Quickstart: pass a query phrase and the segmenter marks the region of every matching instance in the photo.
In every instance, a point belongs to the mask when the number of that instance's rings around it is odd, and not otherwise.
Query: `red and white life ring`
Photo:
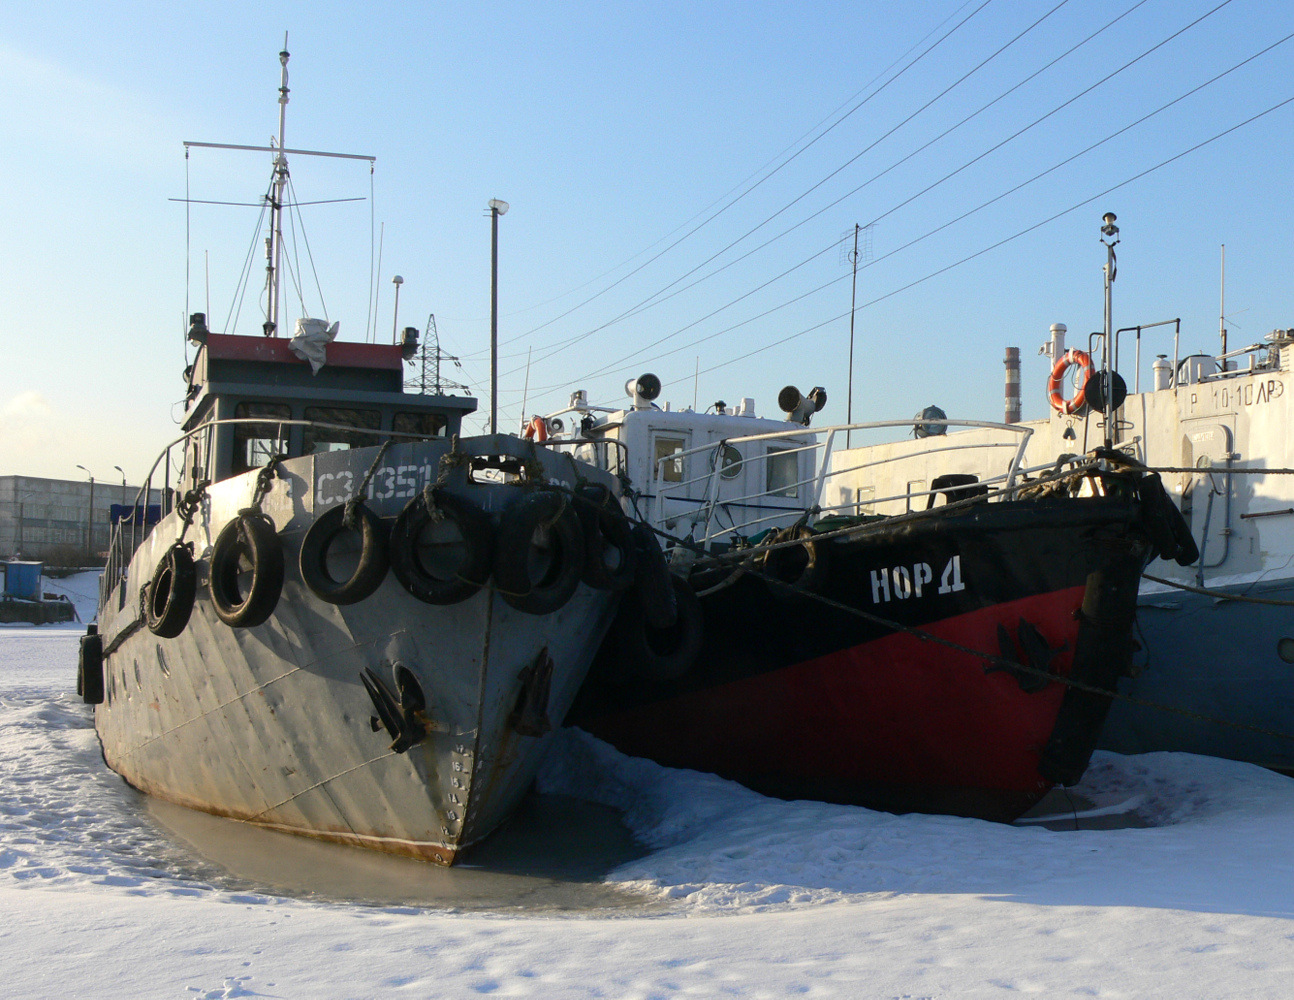
[[[1086,405],[1085,389],[1093,371],[1091,358],[1088,353],[1078,349],[1070,348],[1056,362],[1052,370],[1048,384],[1049,397],[1052,408],[1059,413],[1068,415],[1076,413]],[[1074,365],[1080,366],[1085,373],[1080,387],[1072,399],[1066,401],[1061,394],[1061,384],[1069,368]]]
[[[526,426],[523,433],[523,437],[527,440],[535,440],[542,443],[548,439],[548,429],[547,424],[542,416],[535,416]]]

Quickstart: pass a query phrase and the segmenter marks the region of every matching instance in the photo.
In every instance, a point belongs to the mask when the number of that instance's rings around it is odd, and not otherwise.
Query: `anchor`
[[[1014,662],[1010,665],[990,665],[985,668],[985,673],[1002,670],[1012,675],[1025,693],[1032,693],[1042,690],[1051,683],[1050,675],[1055,676],[1051,665],[1055,656],[1067,648],[1065,644],[1055,649],[1051,649],[1047,641],[1033,624],[1021,617],[1017,630],[1017,638],[1023,651],[1022,656],[1017,652],[1017,648],[1005,626],[999,623],[997,627],[998,640],[1002,658]]]
[[[359,674],[378,714],[369,721],[374,732],[384,727],[393,738],[390,749],[397,753],[405,753],[425,737],[428,729],[424,713],[426,708],[424,695],[415,678],[407,669],[396,669],[398,698],[382,678],[366,666]]]
[[[553,728],[548,715],[548,707],[554,663],[546,647],[540,651],[533,663],[521,673],[521,688],[514,709],[509,718],[509,724],[520,735],[534,737],[543,736]]]

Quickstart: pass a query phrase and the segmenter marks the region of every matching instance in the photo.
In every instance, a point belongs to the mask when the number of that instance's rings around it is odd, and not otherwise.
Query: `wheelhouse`
[[[460,435],[463,417],[477,409],[474,398],[404,393],[403,347],[395,345],[331,342],[327,348],[327,361],[317,372],[282,339],[207,333],[192,366],[185,372],[188,381],[185,455],[182,479],[189,482],[218,481],[264,466],[275,456],[294,457],[379,445],[387,440],[426,440]]]

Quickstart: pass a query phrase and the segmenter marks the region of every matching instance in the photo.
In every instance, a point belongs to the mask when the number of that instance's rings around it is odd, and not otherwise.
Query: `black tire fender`
[[[433,489],[432,508],[428,509],[426,493],[418,493],[401,511],[392,530],[389,545],[390,568],[411,596],[425,603],[442,606],[456,604],[474,595],[488,581],[493,561],[494,531],[488,514],[469,500],[440,489]],[[420,556],[419,543],[426,528],[448,523],[448,533],[456,533],[458,538],[449,544],[461,547],[461,558],[456,565],[443,567],[430,564]]]
[[[774,549],[767,551],[763,569],[772,578],[793,587],[797,590],[812,593],[824,593],[829,567],[828,545],[818,537],[814,529],[805,526],[784,529],[772,537],[775,544],[800,539],[801,545]]]
[[[592,588],[615,592],[623,591],[634,584],[637,566],[637,548],[629,523],[614,496],[605,486],[586,485],[577,492],[577,511],[582,525],[585,545],[585,559],[580,579]]]
[[[209,577],[209,590],[213,607],[220,620],[232,627],[245,628],[263,624],[274,611],[282,591],[285,573],[285,563],[283,546],[270,519],[257,511],[244,511],[224,526],[212,547]],[[245,594],[239,578],[245,574],[247,578]]]
[[[389,566],[387,538],[387,530],[379,518],[361,501],[355,506],[356,520],[354,529],[346,527],[346,503],[333,507],[317,518],[307,531],[302,543],[298,562],[302,580],[313,594],[322,600],[335,605],[350,605],[366,599],[376,591],[386,576]],[[328,568],[329,549],[338,538],[352,530],[359,535],[360,550],[357,564],[350,576],[342,580],[334,579]]]
[[[567,497],[559,491],[540,489],[522,495],[506,509],[501,519],[494,560],[495,584],[504,600],[511,606],[525,613],[540,615],[552,613],[566,604],[579,584],[585,561],[584,535],[580,520]]]
[[[97,633],[96,627],[92,625],[86,635],[81,638],[78,659],[77,692],[86,704],[98,705],[104,701],[104,678],[102,648],[102,639]]]
[[[657,629],[668,629],[674,625],[677,617],[677,602],[671,574],[663,552],[652,529],[643,522],[636,522],[631,529],[637,548],[637,570],[635,588],[648,625]]]
[[[144,605],[146,624],[150,631],[161,638],[175,638],[183,632],[189,621],[196,600],[197,576],[190,545],[176,543],[167,550],[145,590]]]
[[[1198,547],[1181,512],[1168,495],[1157,473],[1142,476],[1138,483],[1138,495],[1142,503],[1142,520],[1159,556],[1166,560],[1170,558],[1184,566],[1192,565],[1199,557]]]
[[[654,682],[671,681],[683,676],[692,668],[700,651],[704,632],[702,612],[699,600],[688,581],[670,573],[669,582],[676,610],[674,623],[665,628],[656,628],[649,622],[641,591],[631,591],[622,598],[620,608],[610,630],[609,640],[618,658],[625,664],[631,677]]]

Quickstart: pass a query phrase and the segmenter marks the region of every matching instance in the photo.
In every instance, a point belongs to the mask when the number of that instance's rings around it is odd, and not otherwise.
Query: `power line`
[[[1186,156],[1293,102],[1294,95],[1255,115],[1114,185],[1006,238],[898,288],[875,298],[858,308],[867,308],[919,285],[1009,243],[1077,210]],[[699,372],[707,374],[789,342],[848,316],[848,311],[741,356],[729,359]]]
[[[542,362],[629,316],[633,315],[671,296],[664,296],[669,289],[693,274],[765,226],[840,173],[895,132],[910,122],[1009,48],[1066,4],[1069,0],[1062,0],[1057,5],[916,110],[823,178],[757,225],[664,287],[613,318],[592,329],[560,343],[537,360]],[[991,0],[986,1],[903,70],[884,85],[887,86],[974,16]],[[883,86],[848,113],[851,114],[883,89]],[[515,370],[507,374],[516,374]]]
[[[738,263],[844,201],[878,178],[967,122],[1021,86],[1092,40],[1145,2],[1141,1],[1047,64],[930,141],[839,199],[757,247],[679,290],[678,294]],[[1009,137],[873,219],[868,225],[873,225],[1052,116],[1059,111],[1135,64],[1232,1],[1224,0],[1217,7],[1169,36]],[[1107,142],[1225,76],[1288,40],[1287,36],[1131,124],[989,201],[872,262],[877,263],[933,235]],[[815,260],[836,247],[839,243],[833,243],[704,316],[610,364],[606,365],[580,378],[597,377],[662,344],[748,298]],[[720,332],[728,332],[836,284],[838,279],[831,281],[740,324]],[[717,335],[711,335],[684,346],[692,347]]]

